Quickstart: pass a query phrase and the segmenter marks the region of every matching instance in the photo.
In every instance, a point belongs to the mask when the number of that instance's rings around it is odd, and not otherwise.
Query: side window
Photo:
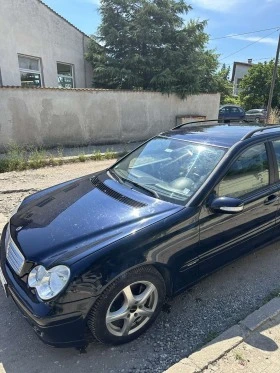
[[[272,142],[273,144],[274,149],[276,156],[277,163],[278,165],[278,169],[279,177],[280,179],[280,140],[277,140]]]
[[[251,147],[242,153],[236,161],[232,165],[227,173],[219,185],[219,196],[223,196],[240,197],[248,193],[252,192],[268,185],[269,183],[269,175],[268,160],[265,145],[263,144],[259,144]]]

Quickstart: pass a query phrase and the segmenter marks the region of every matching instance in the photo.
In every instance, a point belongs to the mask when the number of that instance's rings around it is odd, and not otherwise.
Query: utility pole
[[[280,33],[279,36],[277,50],[275,59],[275,63],[274,67],[272,80],[270,90],[268,103],[267,108],[267,113],[266,124],[268,124],[269,118],[271,111],[271,106],[273,95],[273,94],[275,83],[277,72],[278,62],[280,46]]]

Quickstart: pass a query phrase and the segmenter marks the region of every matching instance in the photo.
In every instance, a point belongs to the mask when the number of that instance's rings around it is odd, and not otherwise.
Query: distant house
[[[40,0],[0,0],[0,86],[47,87],[82,88],[91,87],[92,79],[92,72],[91,67],[84,57],[89,41],[89,37],[46,5]]]
[[[248,72],[250,68],[253,64],[252,63],[252,59],[250,59],[249,58],[248,63],[240,62],[234,62],[233,66],[232,77],[231,81],[233,84],[233,95],[237,96],[240,91],[239,84],[240,86],[240,83],[244,77]]]

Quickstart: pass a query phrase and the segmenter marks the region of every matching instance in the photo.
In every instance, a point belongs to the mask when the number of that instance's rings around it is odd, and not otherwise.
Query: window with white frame
[[[62,63],[58,62],[57,65],[58,85],[61,88],[74,88],[74,80],[73,65],[69,64]]]
[[[20,72],[21,86],[24,87],[41,87],[42,85],[42,76],[40,58],[21,55],[18,55],[19,67]]]

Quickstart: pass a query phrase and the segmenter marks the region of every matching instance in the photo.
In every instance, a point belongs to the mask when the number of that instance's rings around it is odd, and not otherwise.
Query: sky
[[[208,20],[208,24],[205,30],[209,35],[209,43],[207,48],[214,50],[219,56],[220,64],[224,63],[232,67],[234,61],[245,62],[252,58],[253,63],[263,62],[274,58],[276,53],[278,39],[280,31],[280,0],[187,0],[185,2],[193,8],[185,18],[186,22],[190,19]],[[46,4],[82,31],[89,35],[96,34],[101,18],[98,10],[99,4],[99,0],[43,0]]]

